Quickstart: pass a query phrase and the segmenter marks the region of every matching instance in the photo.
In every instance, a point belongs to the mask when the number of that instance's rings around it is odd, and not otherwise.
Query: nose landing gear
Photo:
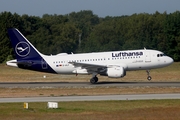
[[[146,70],[148,77],[146,78],[150,81],[152,78],[150,75],[150,70]]]

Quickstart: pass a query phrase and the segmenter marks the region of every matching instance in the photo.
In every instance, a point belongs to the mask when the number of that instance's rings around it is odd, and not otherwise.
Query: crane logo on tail
[[[30,48],[29,44],[28,44],[25,42],[20,42],[16,45],[15,50],[17,54],[18,55],[22,57],[26,57],[30,52]]]

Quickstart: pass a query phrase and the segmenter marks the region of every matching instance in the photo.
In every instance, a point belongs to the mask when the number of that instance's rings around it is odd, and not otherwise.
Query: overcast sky
[[[77,12],[81,10],[92,10],[94,14],[98,15],[100,17],[110,16],[114,16],[131,15],[135,13],[154,13],[158,10],[161,14],[165,11],[168,13],[172,13],[178,10],[180,10],[180,0],[0,0],[0,12],[9,11],[13,13],[15,13],[15,12],[20,15],[25,14],[36,16],[40,16],[40,17],[44,14],[58,14],[64,15],[73,12]]]

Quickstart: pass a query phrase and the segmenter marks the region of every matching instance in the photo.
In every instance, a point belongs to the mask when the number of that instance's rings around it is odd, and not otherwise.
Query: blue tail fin
[[[56,73],[46,62],[43,57],[44,55],[41,54],[27,39],[22,35],[20,31],[14,28],[10,28],[12,29],[8,29],[8,33],[14,50],[16,56],[17,62],[18,63],[16,63],[19,68],[28,69],[32,70],[45,72]]]
[[[20,31],[14,28],[10,28],[12,29],[8,29],[8,32],[13,48],[16,55],[17,60],[24,59],[35,58],[39,58],[40,56],[40,54],[36,48],[19,32]]]

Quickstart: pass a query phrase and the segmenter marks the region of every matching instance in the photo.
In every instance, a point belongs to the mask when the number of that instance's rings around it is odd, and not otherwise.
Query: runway
[[[112,95],[96,96],[70,96],[54,97],[37,97],[21,98],[0,98],[0,103],[4,103],[21,102],[60,102],[77,101],[96,101],[113,100],[142,100],[159,99],[180,99],[180,94],[140,94],[138,95]]]
[[[0,88],[40,88],[49,87],[54,88],[61,87],[66,87],[70,88],[77,87],[83,88],[92,87],[90,88],[97,87],[180,87],[180,82],[100,82],[96,84],[92,84],[88,82],[0,82]],[[0,103],[19,102],[47,102],[52,101],[56,102],[69,101],[92,101],[111,100],[139,100],[158,99],[180,99],[180,94],[176,93],[177,94],[150,94],[122,95],[117,95],[89,96],[71,96],[51,97],[32,97],[26,98],[28,97],[22,98],[0,98]]]
[[[180,82],[100,82],[96,84],[92,84],[88,82],[0,82],[0,88],[33,88],[52,87],[52,88],[55,87],[55,88],[60,87],[148,87],[146,86],[153,87],[180,87]]]

